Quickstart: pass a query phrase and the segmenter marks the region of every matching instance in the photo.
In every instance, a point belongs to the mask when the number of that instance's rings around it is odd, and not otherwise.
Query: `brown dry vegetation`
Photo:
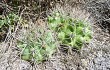
[[[13,31],[12,32],[10,27],[8,27],[8,31],[6,32],[7,36],[5,37],[1,31],[0,34],[0,39],[2,39],[2,41],[0,44],[0,70],[110,70],[110,36],[109,32],[110,24],[110,1],[108,0],[64,0],[20,0],[12,0],[7,6],[4,15],[12,11],[16,13],[22,18],[25,20],[26,24],[20,24],[21,22],[19,21],[17,22],[15,27]],[[34,31],[36,33],[33,38],[35,39],[40,36],[40,33],[36,31],[40,29],[42,29],[46,31],[44,32],[48,32],[47,16],[52,14],[57,11],[58,11],[63,15],[68,15],[73,18],[78,18],[76,19],[84,20],[90,23],[92,28],[93,33],[92,37],[93,35],[92,42],[91,40],[90,44],[85,44],[81,50],[80,51],[74,50],[76,49],[68,50],[72,48],[71,47],[61,46],[58,43],[56,52],[52,55],[52,57],[47,60],[40,63],[36,63],[33,59],[33,61],[26,61],[21,59],[20,55],[22,50],[20,50],[17,46],[17,41],[22,40],[28,40],[25,38],[30,37],[31,33],[31,31]]]

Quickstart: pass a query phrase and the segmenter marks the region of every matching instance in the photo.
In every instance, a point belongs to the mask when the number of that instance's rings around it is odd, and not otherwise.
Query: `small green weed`
[[[6,16],[7,17],[2,17],[0,20],[0,28],[2,28],[4,26],[14,25],[16,21],[17,22],[19,20],[19,16],[13,13],[11,13]]]
[[[10,29],[12,33],[15,29],[15,27],[19,19],[19,16],[13,13],[10,13],[5,16],[2,15],[0,18],[0,42],[3,42],[5,39],[9,30]]]
[[[73,19],[68,16],[63,16],[59,13],[57,13],[53,14],[53,15],[48,17],[48,22],[50,29],[52,29],[55,33],[56,31],[58,41],[62,44],[64,45],[71,46],[77,49],[81,49],[81,47],[82,47],[84,43],[89,43],[92,37],[92,33],[90,25],[88,23],[81,20]]]

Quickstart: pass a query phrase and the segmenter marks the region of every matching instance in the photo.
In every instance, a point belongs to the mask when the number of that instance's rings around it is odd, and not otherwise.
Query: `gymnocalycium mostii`
[[[74,48],[79,49],[77,50],[81,49],[84,43],[89,43],[92,38],[92,32],[90,24],[82,20],[74,19],[70,18],[72,17],[67,16],[63,16],[59,13],[57,13],[59,12],[55,13],[51,16],[48,16],[48,24],[50,28],[51,29],[56,33],[57,37],[57,38],[61,45],[62,44],[68,46],[72,46]]]
[[[52,56],[52,55],[56,50],[56,44],[53,38],[52,33],[51,31],[46,31],[46,32],[41,28],[32,28],[34,29],[30,28],[32,29],[26,33],[27,37],[26,35],[24,39],[23,37],[23,39],[18,41],[18,45],[17,45],[20,50],[21,50],[20,55],[21,59],[28,61],[33,61],[31,62],[35,61],[33,62],[41,63],[41,62],[46,60]],[[38,34],[39,32],[39,35],[36,36],[36,34]],[[37,30],[37,33],[36,32]]]

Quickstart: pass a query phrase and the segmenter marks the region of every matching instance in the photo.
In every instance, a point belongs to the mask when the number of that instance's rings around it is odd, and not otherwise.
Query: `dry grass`
[[[9,68],[11,70],[23,70],[24,67],[24,70],[59,70],[79,70],[86,69],[90,70],[88,65],[90,60],[96,56],[90,56],[90,54],[98,55],[93,53],[94,51],[95,53],[99,50],[106,51],[104,52],[110,53],[110,40],[110,35],[107,33],[103,32],[99,26],[95,25],[96,21],[96,18],[92,17],[90,13],[83,9],[82,11],[82,5],[90,1],[83,2],[76,4],[76,6],[70,4],[72,4],[71,0],[66,2],[68,3],[66,4],[65,5],[66,1],[64,4],[60,5],[61,4],[56,4],[55,7],[50,10],[46,10],[46,14],[43,14],[45,11],[39,11],[36,13],[34,12],[33,14],[33,10],[29,7],[24,7],[26,8],[22,9],[22,13],[21,11],[18,12],[21,18],[23,18],[27,20],[27,23],[21,26],[20,22],[18,22],[18,24],[15,28],[14,32],[11,32],[10,27],[9,29],[5,41],[0,44],[0,64],[1,70],[7,70]],[[29,32],[35,30],[41,29],[41,28],[46,31],[48,28],[46,18],[42,17],[42,15],[45,16],[50,15],[58,10],[62,15],[70,15],[70,17],[79,19],[84,20],[90,23],[93,28],[92,30],[93,32],[93,38],[90,44],[88,45],[86,45],[82,48],[80,53],[74,50],[72,50],[72,53],[68,53],[71,51],[65,51],[67,47],[62,47],[58,45],[57,47],[59,47],[52,57],[46,61],[39,64],[34,63],[34,61],[29,63],[29,62],[23,60],[17,55],[21,54],[21,52],[18,48],[17,45],[17,41],[20,40],[24,39],[24,41],[26,37],[30,35]],[[35,38],[40,35],[36,30],[36,34],[34,38]],[[78,1],[74,2],[75,3]],[[39,12],[40,14],[38,14]]]

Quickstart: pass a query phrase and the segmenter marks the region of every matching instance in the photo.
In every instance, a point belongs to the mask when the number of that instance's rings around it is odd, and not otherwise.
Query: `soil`
[[[106,20],[101,18],[106,17],[106,15],[109,16],[110,13],[108,12],[104,14],[104,13],[100,13],[104,11],[105,12],[105,8],[101,7],[101,9],[99,10],[93,10],[94,8],[93,6],[97,4],[98,2],[97,6],[94,7],[96,8],[101,5],[102,6],[106,7],[106,10],[110,10],[110,1],[108,0],[102,1],[104,0],[100,0],[100,2],[96,0],[97,1],[93,0],[91,1],[87,0],[86,2],[82,3],[76,7],[77,6],[73,7],[73,5],[69,6],[69,4],[64,4],[65,6],[57,4],[56,3],[56,7],[52,9],[52,11],[49,10],[49,14],[47,12],[48,15],[54,11],[57,10],[59,10],[63,14],[67,14],[69,13],[71,17],[75,18],[84,19],[92,24],[93,30],[93,38],[89,44],[85,44],[83,48],[79,51],[75,50],[76,49],[70,50],[69,49],[69,48],[64,46],[60,46],[59,48],[53,56],[49,59],[48,60],[38,64],[33,63],[20,59],[20,57],[18,55],[19,51],[17,47],[16,46],[16,40],[11,41],[8,37],[8,42],[4,42],[0,43],[0,70],[110,70],[110,34],[108,32],[107,28],[109,28],[110,27],[106,27],[102,29],[103,28],[99,26],[96,24],[101,24],[102,27],[105,24],[99,23],[100,22]],[[108,24],[110,23],[108,17],[106,18],[107,20],[108,19],[106,24]],[[10,33],[7,34],[11,37]],[[96,20],[98,20],[100,21],[98,22]],[[70,3],[72,2],[67,2]],[[99,19],[103,19],[101,20]],[[41,23],[40,21],[39,23]],[[106,5],[108,6],[105,6]]]

